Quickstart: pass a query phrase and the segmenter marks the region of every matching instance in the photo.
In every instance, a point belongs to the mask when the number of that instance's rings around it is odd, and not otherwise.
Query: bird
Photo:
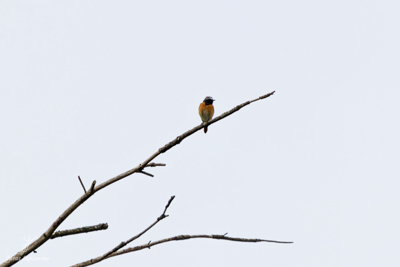
[[[208,95],[200,105],[199,108],[199,113],[200,117],[203,122],[207,122],[211,120],[214,114],[214,110],[213,103],[215,100],[211,97],[209,96]],[[207,133],[208,127],[206,127],[208,126],[204,127],[204,133]]]

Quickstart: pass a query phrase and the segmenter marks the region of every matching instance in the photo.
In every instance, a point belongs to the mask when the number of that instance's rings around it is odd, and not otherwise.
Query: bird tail
[[[208,127],[207,125],[205,128],[204,126],[204,133],[207,133]]]

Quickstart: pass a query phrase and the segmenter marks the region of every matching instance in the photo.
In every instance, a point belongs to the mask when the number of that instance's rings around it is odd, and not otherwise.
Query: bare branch
[[[202,238],[215,239],[231,241],[242,242],[254,242],[252,243],[261,242],[268,242],[284,244],[290,244],[294,242],[286,241],[280,241],[260,239],[251,239],[245,238],[229,237],[225,235],[181,235],[163,239],[154,242],[150,242],[142,245],[128,248],[113,253],[108,255],[107,258],[117,256],[128,253],[137,251],[148,248],[148,249],[156,245],[168,242],[175,241],[179,241],[198,238]],[[90,261],[83,262],[76,265],[70,267],[79,267],[88,266],[95,263]]]
[[[261,96],[260,97],[250,101],[248,101],[239,105],[217,117],[213,119],[209,122],[205,124],[201,124],[188,131],[177,137],[172,141],[160,148],[152,155],[142,163],[136,167],[119,175],[104,182],[96,187],[96,192],[111,184],[132,174],[138,171],[143,170],[143,166],[147,166],[152,160],[161,154],[164,153],[173,147],[177,145],[186,138],[205,127],[214,123],[236,112],[245,106],[249,105],[251,103],[259,100],[264,99],[274,94],[275,91],[271,92],[271,93]]]
[[[261,242],[268,242],[284,244],[290,244],[294,242],[286,241],[280,241],[260,239],[251,239],[243,238],[231,237],[224,235],[178,235],[180,236],[176,236],[164,239],[159,240],[154,242],[150,242],[146,244],[125,249],[114,253],[108,257],[112,257],[144,249],[160,244],[173,241],[179,241],[197,238],[201,238],[216,239],[232,241],[241,242],[254,242],[252,243]],[[87,265],[83,265],[81,266],[85,266]]]
[[[210,125],[234,113],[253,102],[266,98],[274,94],[274,91],[270,93],[250,101],[248,101],[239,105],[217,117],[207,123],[199,125],[177,137],[172,141],[160,148],[152,155],[150,157],[134,168],[118,175],[102,183],[95,187],[96,181],[93,181],[92,185],[89,191],[88,191],[79,198],[61,214],[51,226],[38,238],[25,248],[17,253],[9,259],[1,264],[0,267],[5,267],[12,266],[46,242],[63,221],[77,208],[98,191],[124,178],[142,170],[149,165],[152,160],[161,154],[164,153],[173,147],[177,145],[183,140],[206,126]]]
[[[167,206],[166,204],[163,214],[159,217],[164,217],[160,219],[158,220],[160,220],[169,215],[165,215],[166,212],[173,200],[174,200],[175,196],[171,196],[170,200],[168,201]]]
[[[154,177],[154,175],[144,171],[138,171],[138,173],[141,173],[151,177]]]
[[[102,223],[97,225],[92,226],[88,226],[79,228],[72,229],[59,231],[56,232],[51,235],[50,239],[54,239],[55,238],[69,235],[73,235],[82,233],[86,233],[94,231],[104,230],[108,229],[108,224],[106,223]]]
[[[140,233],[137,235],[124,242],[122,242],[117,246],[108,252],[103,255],[93,259],[71,266],[73,267],[86,266],[94,264],[99,262],[109,257],[109,256],[128,244],[133,241],[140,237],[154,226],[160,221],[165,218],[169,216],[168,215],[164,215],[173,200],[176,196],[172,196],[168,202],[165,208],[163,213],[159,216],[155,222],[154,222],[148,227]]]
[[[86,190],[84,185],[79,175],[78,178],[82,187],[83,187],[84,192],[86,193]]]
[[[95,179],[92,183],[92,184],[89,191],[90,194],[94,194],[95,191],[94,191],[96,183],[96,181]]]
[[[241,242],[251,242],[255,243],[260,242],[267,242],[285,244],[291,244],[294,242],[288,241],[280,241],[260,239],[253,239],[243,238],[231,237],[224,235],[178,235],[180,236],[176,236],[159,240],[154,242],[150,242],[146,244],[125,249],[117,252],[108,257],[112,257],[140,250],[154,246],[160,244],[173,241],[179,241],[197,238],[202,238],[215,239],[232,241]]]

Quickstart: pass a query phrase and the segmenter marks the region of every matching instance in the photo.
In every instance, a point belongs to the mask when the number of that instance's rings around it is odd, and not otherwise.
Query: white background
[[[0,263],[42,234],[61,213],[84,192],[77,178],[79,174],[88,188],[94,179],[99,183],[134,167],[177,136],[200,124],[197,107],[207,94],[215,98],[215,117],[239,104],[275,90],[275,96],[254,103],[222,121],[210,126],[208,133],[198,132],[155,160],[168,166],[148,169],[155,177],[136,174],[100,191],[77,210],[60,226],[59,230],[108,222],[109,230],[50,240],[17,266],[67,266],[99,256],[144,229],[160,215],[171,195],[177,196],[167,213],[169,217],[131,245],[137,245],[180,234],[223,234],[228,232],[230,236],[295,241],[290,245],[263,243],[241,243],[213,240],[192,240],[169,243],[104,261],[97,266],[399,266],[400,212],[399,72],[400,68],[399,1],[37,1],[2,1],[0,5],[0,241]]]

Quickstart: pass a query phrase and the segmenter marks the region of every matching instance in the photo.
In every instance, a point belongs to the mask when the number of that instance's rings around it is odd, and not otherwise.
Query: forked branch
[[[109,258],[112,257],[148,248],[150,249],[153,246],[164,243],[172,241],[179,241],[197,238],[204,238],[226,240],[230,241],[243,242],[268,242],[286,244],[294,243],[290,241],[282,241],[259,239],[253,239],[232,237],[226,236],[228,234],[220,235],[181,235],[159,240],[154,242],[149,242],[145,244],[138,246],[127,248],[123,250],[119,250],[131,242],[135,240],[141,236],[149,230],[159,222],[169,216],[165,214],[175,196],[172,196],[165,207],[164,211],[157,219],[157,220],[144,230],[142,232],[126,241],[121,243],[117,246],[108,252],[103,255],[75,265],[70,267],[78,267],[89,266]]]
[[[260,239],[253,239],[243,238],[231,237],[224,235],[181,235],[159,240],[154,242],[151,242],[141,245],[124,249],[113,253],[107,256],[106,259],[116,256],[145,249],[149,249],[153,246],[168,242],[175,241],[179,241],[198,238],[216,239],[223,240],[241,242],[250,242],[254,243],[259,242],[268,242],[284,244],[289,244],[294,243],[289,241],[280,241]],[[72,266],[70,267],[81,267],[88,266],[94,264],[90,261],[86,261]]]
[[[143,173],[143,168],[149,167],[162,166],[154,163],[149,163],[154,159],[161,154],[164,153],[181,142],[186,138],[205,127],[214,123],[234,113],[253,102],[266,98],[274,94],[274,91],[270,93],[259,97],[255,99],[241,104],[213,119],[207,123],[201,124],[177,137],[173,140],[159,149],[152,155],[134,168],[118,175],[96,186],[95,187],[96,181],[93,182],[89,190],[88,190],[63,212],[42,235],[25,248],[0,265],[0,267],[7,267],[13,265],[35,250],[47,241],[66,218],[75,210],[94,194],[98,191],[120,180],[137,172]],[[148,173],[144,173],[145,174],[149,175]]]
[[[141,232],[128,240],[124,242],[122,242],[117,246],[103,255],[93,259],[71,266],[73,267],[88,266],[99,262],[107,258],[112,254],[116,252],[126,245],[140,237],[154,226],[160,221],[169,216],[165,214],[168,208],[175,197],[176,196],[172,196],[168,202],[165,208],[163,213],[156,219],[156,221],[151,224],[151,225]]]

